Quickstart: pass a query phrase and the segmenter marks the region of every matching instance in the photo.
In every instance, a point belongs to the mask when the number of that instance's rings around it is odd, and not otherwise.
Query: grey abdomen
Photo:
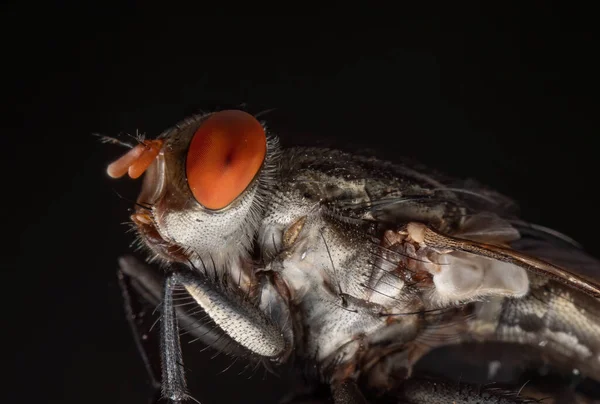
[[[600,375],[600,307],[595,299],[555,282],[550,281],[542,284],[532,285],[531,291],[526,297],[518,299],[507,299],[496,304],[490,303],[480,303],[478,316],[471,324],[471,337],[477,340],[515,343],[529,346],[538,350],[541,360],[552,362],[553,366],[591,376]]]

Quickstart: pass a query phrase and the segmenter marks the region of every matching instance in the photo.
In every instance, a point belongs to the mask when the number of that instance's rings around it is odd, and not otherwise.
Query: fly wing
[[[444,199],[452,201],[457,208],[453,211],[445,208],[434,211],[426,204],[421,204],[421,210],[433,215],[434,220],[428,220],[425,215],[412,218],[403,211],[403,203],[374,204],[371,213],[384,235],[385,248],[404,258],[403,264],[418,281],[425,279],[430,281],[417,283],[427,308],[446,308],[475,301],[475,314],[464,329],[460,319],[444,329],[445,333],[464,340],[511,342],[541,350],[546,360],[556,364],[558,357],[565,366],[575,366],[584,374],[597,376],[599,367],[600,297],[600,261],[587,253],[575,242],[554,231],[526,223],[516,218],[512,210],[495,209],[500,206],[479,197],[474,201],[461,197],[460,192],[446,192]],[[428,345],[443,345],[449,343],[433,326],[429,331],[432,336],[418,337]],[[415,205],[421,202],[412,200]]]
[[[574,254],[574,250],[561,250],[525,239],[517,240],[522,243],[521,248],[527,247],[529,254],[517,250],[513,248],[496,245],[445,235],[419,224],[412,223],[407,226],[409,233],[413,232],[418,242],[430,248],[439,249],[447,251],[458,251],[514,265],[546,278],[549,278],[585,293],[600,300],[600,283],[581,273],[588,272],[597,272],[597,265],[592,258],[583,253]],[[564,267],[530,254],[534,252],[540,253],[544,256],[551,257],[552,261],[570,264],[582,263],[576,271],[570,267]]]
[[[517,218],[517,205],[508,198],[494,191],[486,189],[471,181],[461,183],[447,179],[431,180],[431,190],[421,190],[419,195],[406,194],[396,197],[371,201],[368,214],[387,231],[399,231],[413,227],[413,235],[422,246],[441,254],[444,266],[440,271],[445,274],[447,283],[437,285],[444,285],[455,292],[456,300],[472,300],[468,294],[461,294],[462,287],[476,288],[480,285],[487,285],[489,291],[476,296],[499,294],[518,297],[525,294],[521,285],[507,281],[521,277],[517,268],[563,283],[600,300],[600,261],[586,253],[573,241],[557,232],[523,222]],[[467,263],[483,259],[477,266],[485,268],[468,275],[464,269]],[[494,282],[500,283],[496,293],[488,287]]]
[[[550,230],[532,226],[525,223],[517,223],[515,226],[521,234],[521,238],[511,243],[511,247],[518,251],[526,254],[530,256],[537,257],[547,262],[562,268],[566,268],[570,271],[584,278],[589,282],[594,283],[600,282],[600,260],[590,255],[580,246],[568,237]]]

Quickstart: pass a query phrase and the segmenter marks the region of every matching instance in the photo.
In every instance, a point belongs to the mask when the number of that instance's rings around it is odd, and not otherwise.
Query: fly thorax
[[[336,232],[319,214],[302,218],[302,229],[298,230],[292,225],[281,237],[285,240],[289,235],[289,231],[298,232],[291,246],[281,252],[277,259],[272,261],[270,268],[280,276],[286,287],[289,297],[290,309],[294,318],[296,330],[302,335],[295,340],[301,344],[299,348],[301,355],[311,357],[321,363],[337,355],[337,360],[344,361],[355,355],[359,345],[352,343],[385,325],[385,321],[378,315],[380,309],[363,300],[364,290],[359,287],[362,283],[360,279],[363,266],[356,262],[350,266],[353,258],[347,240],[345,245]]]

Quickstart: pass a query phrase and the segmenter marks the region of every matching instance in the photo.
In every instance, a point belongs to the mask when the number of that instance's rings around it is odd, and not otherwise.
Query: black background
[[[527,8],[504,6],[492,9],[436,7],[419,14],[399,7],[356,10],[345,7],[312,9],[300,3],[291,5],[296,16],[273,15],[259,10],[225,18],[206,8],[177,11],[123,3],[119,7],[37,6],[23,3],[2,6],[2,25],[3,165],[3,232],[4,320],[5,350],[3,402],[110,403],[143,403],[147,388],[146,379],[123,316],[116,278],[116,257],[128,251],[133,235],[125,234],[129,203],[118,198],[113,190],[135,199],[137,184],[130,180],[110,181],[104,167],[124,151],[117,147],[98,143],[92,132],[114,136],[139,130],[153,136],[191,113],[244,104],[253,112],[276,108],[264,118],[292,142],[308,142],[328,138],[346,146],[351,143],[376,149],[389,158],[409,156],[454,175],[474,177],[523,202],[523,217],[578,238],[594,255],[600,255],[597,244],[598,104],[596,51],[590,10],[556,9],[543,2],[528,2]],[[238,376],[240,365],[218,376],[230,360],[206,360],[213,354],[205,352],[199,361],[186,360],[192,378],[203,387],[193,393],[202,403],[231,402],[274,402],[284,388],[280,379],[260,372]],[[200,351],[197,343],[187,351]]]

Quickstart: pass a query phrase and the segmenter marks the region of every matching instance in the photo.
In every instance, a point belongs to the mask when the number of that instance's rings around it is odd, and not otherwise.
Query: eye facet
[[[193,195],[197,201],[207,209],[216,210],[226,207],[238,197],[248,186],[253,180],[263,164],[266,154],[266,136],[262,125],[251,115],[245,112],[237,110],[226,110],[215,113],[205,120],[197,130],[192,139],[187,153],[186,164],[186,172],[188,184]]]

